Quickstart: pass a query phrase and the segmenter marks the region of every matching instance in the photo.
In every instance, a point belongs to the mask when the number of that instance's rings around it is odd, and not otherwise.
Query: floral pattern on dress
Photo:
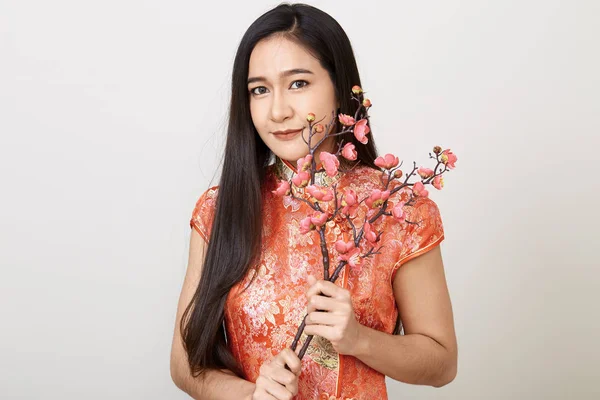
[[[302,236],[299,231],[299,222],[312,211],[305,203],[275,196],[272,192],[280,179],[294,173],[279,160],[268,168],[263,193],[263,242],[261,259],[229,293],[225,307],[225,322],[229,348],[242,367],[246,379],[255,383],[261,365],[290,345],[305,314],[307,304],[305,294],[307,274],[323,277],[323,265],[319,235],[314,231]],[[392,286],[397,270],[409,260],[437,246],[444,238],[443,226],[437,205],[430,198],[418,198],[414,206],[406,207],[407,219],[419,224],[400,223],[391,217],[382,216],[373,226],[384,231],[379,245],[385,246],[381,253],[364,260],[360,268],[345,267],[335,284],[350,290],[357,320],[363,325],[391,334],[394,329],[398,313]],[[317,336],[312,341],[302,361],[302,372],[299,378],[299,391],[294,400],[324,399],[346,400],[387,399],[385,376],[352,356],[337,354],[328,341]],[[339,194],[346,188],[351,188],[362,198],[373,189],[381,187],[380,172],[365,166],[359,166],[335,178]],[[197,230],[206,241],[210,239],[218,187],[212,187],[201,195],[193,211],[190,226]],[[330,275],[336,266],[335,240],[349,238],[352,232],[343,219],[327,223],[326,234],[330,259]],[[365,219],[364,205],[353,220],[357,225]],[[390,199],[395,203],[398,196],[407,199],[410,189],[404,189]],[[299,346],[303,344],[306,337],[303,333]],[[332,179],[322,178],[323,182],[332,183]],[[370,249],[363,243],[363,251]],[[255,274],[255,280],[249,285]]]

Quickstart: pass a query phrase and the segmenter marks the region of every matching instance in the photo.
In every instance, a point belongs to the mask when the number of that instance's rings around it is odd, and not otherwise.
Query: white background
[[[169,354],[177,301],[186,266],[192,208],[200,194],[218,181],[227,115],[231,69],[236,48],[248,25],[278,2],[230,2],[107,0],[101,2],[0,0],[0,268],[0,398],[14,399],[185,399],[169,378]],[[455,382],[443,388],[419,387],[388,380],[390,399],[599,399],[600,370],[600,277],[597,250],[599,219],[598,158],[600,126],[600,1],[471,1],[322,1],[310,2],[338,19],[353,43],[364,86],[373,102],[372,125],[380,153],[394,152],[408,163],[425,161],[433,144],[452,148],[459,157],[458,168],[447,175],[444,191],[430,194],[441,208],[447,238],[442,246],[459,342],[459,371]]]

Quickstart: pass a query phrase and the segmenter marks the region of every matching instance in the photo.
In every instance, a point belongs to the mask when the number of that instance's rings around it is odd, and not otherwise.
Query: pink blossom
[[[320,201],[327,202],[332,200],[333,198],[333,192],[330,188],[323,187],[316,185],[310,185],[306,187],[306,191],[313,197],[317,200]]]
[[[328,176],[332,177],[336,176],[338,172],[339,162],[338,158],[334,155],[328,152],[322,151],[319,155],[322,163]]]
[[[363,225],[364,235],[365,239],[371,243],[376,243],[378,240],[376,232],[372,230],[372,226],[369,222],[365,222],[364,227]]]
[[[406,214],[403,208],[405,204],[406,203],[401,202],[397,204],[392,208],[392,214],[395,219],[399,221],[403,221],[405,220],[405,216]]]
[[[370,197],[365,200],[365,204],[366,203],[368,207],[373,208],[381,207],[385,201],[389,198],[390,194],[390,190],[382,191],[378,189],[374,189],[372,192]]]
[[[356,205],[358,197],[355,191],[351,189],[346,189],[344,195],[344,197],[342,201],[342,205],[346,206],[351,206]]]
[[[416,182],[413,186],[413,192],[416,196],[427,197],[428,197],[428,192],[425,188],[422,182]]]
[[[457,160],[457,156],[449,149],[447,149],[442,152],[441,158],[443,163],[446,164],[449,169],[454,169],[455,167],[455,163]]]
[[[338,260],[342,261],[346,261],[350,267],[356,267],[360,265],[361,261],[360,253],[360,249],[354,246],[354,242],[349,242],[348,249],[347,251],[339,255]]]
[[[310,180],[310,174],[306,171],[300,171],[297,175],[292,178],[292,183],[299,188],[303,188],[303,187],[307,186]]]
[[[342,200],[342,206],[355,206],[358,200],[357,195],[355,191],[351,189],[346,189]]]
[[[341,202],[342,208],[341,210],[342,214],[350,216],[350,217],[354,217],[358,208],[359,204],[358,203],[357,196],[354,190],[350,189],[346,189],[343,197]]]
[[[310,170],[312,162],[312,155],[309,154],[304,157],[297,160],[297,169],[299,172],[302,171],[306,171]]]
[[[327,221],[328,217],[328,213],[318,212],[316,212],[311,218],[310,220],[312,224],[318,227],[324,225]]]
[[[300,232],[301,234],[305,234],[309,232],[315,228],[314,224],[312,224],[310,215],[307,217],[301,220],[300,225]]]
[[[434,175],[434,171],[431,169],[423,167],[420,167],[417,172],[418,172],[422,179],[426,179]]]
[[[351,116],[344,114],[339,114],[339,120],[343,125],[350,126],[354,124],[355,124],[355,119]]]
[[[355,149],[355,145],[352,143],[348,143],[343,147],[342,152],[342,156],[347,159],[352,161],[357,159],[357,152]]]
[[[354,134],[357,140],[363,144],[367,144],[369,139],[365,136],[370,132],[370,128],[367,124],[367,119],[362,119],[356,123],[354,129]]]
[[[300,221],[300,233],[305,234],[318,227],[322,226],[327,221],[328,217],[327,213],[316,212],[313,216],[308,216]]]
[[[344,254],[356,247],[353,241],[350,241],[346,242],[342,240],[338,240],[335,244],[336,251],[340,254]]]
[[[285,196],[290,194],[290,185],[288,181],[282,180],[281,180],[278,185],[277,189],[272,191],[275,195],[280,196]]]
[[[433,185],[436,189],[440,190],[443,188],[444,184],[444,180],[442,176],[439,175],[435,177],[433,181]]]
[[[387,169],[391,169],[395,167],[399,164],[399,158],[395,156],[392,154],[386,154],[385,156],[381,157],[377,157],[375,161],[375,165],[381,168]]]
[[[349,266],[355,268],[353,267],[357,267],[361,264],[360,249],[355,247],[355,248],[347,253],[340,256],[340,259],[343,260],[347,261]]]

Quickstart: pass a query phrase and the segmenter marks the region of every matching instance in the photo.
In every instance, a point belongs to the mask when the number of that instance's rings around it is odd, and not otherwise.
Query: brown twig
[[[320,211],[320,209],[317,202],[314,204],[309,201],[306,199],[301,198],[294,195],[293,190],[291,188],[289,196],[296,200],[301,201],[305,203],[311,208],[316,211]],[[290,188],[292,184],[290,181]]]
[[[356,248],[360,248],[361,241],[364,237],[365,223],[372,224],[383,215],[392,216],[393,214],[387,210],[391,196],[406,187],[414,186],[409,181],[418,169],[416,163],[413,163],[413,170],[405,176],[404,182],[389,190],[391,183],[395,178],[395,172],[402,167],[401,163],[392,169],[382,171],[382,184],[384,183],[384,191],[389,191],[389,197],[385,200],[376,214],[370,220],[365,212],[363,224],[359,233],[349,214],[345,215],[347,222],[352,229],[353,240]],[[309,148],[309,153],[312,157],[311,164],[311,184],[315,183],[315,173],[325,171],[323,167],[316,172],[316,161],[313,153],[327,138],[353,132],[356,122],[363,118],[369,122],[368,109],[361,103],[365,92],[355,96],[350,97],[360,103],[354,115],[355,124],[336,133],[330,134],[330,128],[335,122],[337,117],[334,110],[332,121],[327,124],[325,136],[313,147],[311,138],[315,135],[314,126],[325,118],[325,116],[314,124],[309,122],[309,136],[308,141],[304,140]],[[325,234],[326,226],[322,225],[319,229],[320,246],[323,259],[323,272],[324,280],[335,283],[343,268],[349,263],[345,260],[340,260],[333,273],[329,275],[330,257],[327,246]],[[334,198],[334,213],[328,217],[327,222],[336,218],[341,209],[342,197],[338,200],[337,183],[333,186]],[[430,184],[434,178],[448,171],[447,164],[438,174],[438,169],[442,163],[439,154],[436,154],[437,163],[434,170],[434,175],[425,180],[421,180],[423,184]],[[305,315],[292,342],[291,349],[295,351],[302,334],[305,330],[307,314]],[[363,259],[382,253],[383,245],[376,249],[373,245],[364,255],[358,255]],[[318,201],[313,202],[297,197],[291,194],[292,198],[305,202],[314,210],[322,211]],[[299,358],[302,359],[314,335],[309,334],[299,353]],[[403,205],[410,206],[415,204],[415,194],[411,193],[410,197]],[[343,144],[343,139],[339,144],[335,155],[339,157]],[[383,231],[376,234],[375,244],[380,241]],[[371,196],[367,196],[358,202],[358,207]],[[418,224],[422,221],[416,222],[405,219],[407,224]]]

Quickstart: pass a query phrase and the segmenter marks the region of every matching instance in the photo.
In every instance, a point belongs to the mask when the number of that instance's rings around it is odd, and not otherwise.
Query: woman
[[[305,203],[273,195],[278,181],[294,176],[296,161],[307,154],[308,126],[306,116],[311,112],[338,133],[342,129],[335,113],[354,115],[357,107],[349,92],[360,80],[350,41],[339,24],[326,13],[305,4],[282,4],[258,18],[247,30],[238,49],[233,67],[231,105],[224,163],[220,183],[202,194],[194,209],[190,223],[192,227],[188,268],[179,303],[172,347],[171,374],[176,385],[196,399],[387,399],[385,376],[408,383],[440,387],[455,379],[457,351],[451,306],[438,244],[444,239],[439,210],[429,198],[422,198],[410,209],[408,217],[420,223],[403,225],[390,218],[381,223],[383,250],[357,267],[343,272],[335,283],[324,281],[318,233],[300,234],[299,221],[310,212]],[[317,183],[364,193],[376,187],[381,173],[373,162],[377,156],[372,134],[365,145],[350,134],[328,137],[314,153],[318,164],[320,151],[336,153],[340,140],[355,145],[357,161],[344,163],[336,177],[317,174]],[[309,312],[301,345],[309,334],[315,336],[302,361],[289,347],[305,313]],[[327,225],[327,244],[348,234],[348,226],[341,220]]]

